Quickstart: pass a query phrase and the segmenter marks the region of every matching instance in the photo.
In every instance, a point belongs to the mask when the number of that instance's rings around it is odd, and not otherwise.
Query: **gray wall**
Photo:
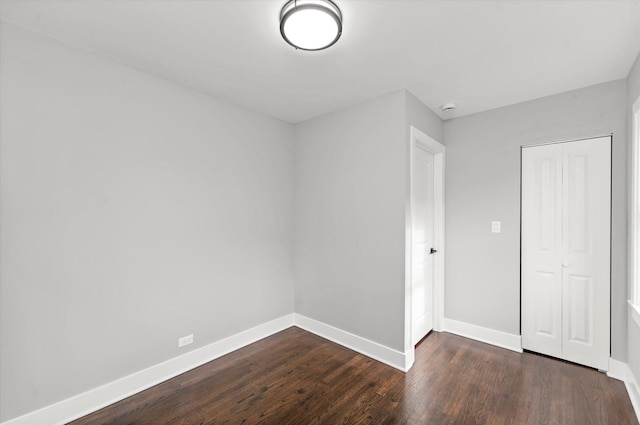
[[[444,122],[444,134],[447,148],[446,181],[446,274],[445,317],[513,334],[519,334],[520,312],[519,254],[520,244],[520,146],[525,145],[588,137],[613,133],[612,253],[612,353],[614,358],[625,361],[627,353],[626,281],[627,205],[626,171],[627,167],[626,81],[619,80]],[[493,220],[502,220],[502,234],[491,234],[489,224]]]
[[[0,193],[0,418],[1,422],[100,385],[259,324],[293,312],[293,126],[222,102],[169,82],[2,23],[0,53],[1,132]],[[195,344],[178,350],[177,338],[194,332]]]
[[[406,97],[406,122],[405,126],[406,132],[406,140],[409,140],[410,134],[410,127],[413,126],[417,128],[437,141],[444,145],[445,143],[443,132],[443,121],[431,110],[409,91],[405,91]]]
[[[631,146],[633,134],[631,128],[633,121],[632,107],[634,102],[640,97],[640,54],[636,60],[628,76],[627,83],[627,108],[626,108],[628,120],[628,136],[629,143],[628,152],[631,152]],[[628,362],[636,378],[640,380],[640,329],[631,316],[631,311],[628,312]],[[629,201],[631,201],[631,192],[629,192]]]
[[[295,182],[295,311],[299,313],[400,351],[404,351],[405,265],[405,233],[407,153],[408,144],[407,121],[424,112],[404,90],[356,106],[301,123],[296,126]],[[441,137],[441,121],[432,113],[417,119],[416,123],[423,131]]]
[[[298,124],[296,128],[295,163],[295,311],[304,315],[398,350],[402,351],[404,326],[404,206],[405,186],[404,114],[405,98],[403,92],[396,92],[389,95]]]

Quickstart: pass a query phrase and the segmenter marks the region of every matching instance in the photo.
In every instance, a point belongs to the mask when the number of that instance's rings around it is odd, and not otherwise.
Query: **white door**
[[[610,212],[611,138],[599,138],[523,149],[522,158],[522,336],[523,348],[604,370],[608,369],[610,329]]]
[[[416,144],[413,159],[412,188],[412,291],[412,345],[417,344],[433,327],[433,300],[434,266],[433,256],[434,240],[434,155]]]
[[[522,283],[522,343],[524,348],[552,356],[562,358],[562,352],[562,244],[562,151],[560,145],[548,145],[522,149],[522,259],[521,263]]]

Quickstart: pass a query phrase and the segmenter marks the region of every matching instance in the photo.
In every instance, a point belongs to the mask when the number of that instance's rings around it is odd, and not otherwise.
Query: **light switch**
[[[491,232],[494,233],[501,233],[501,222],[499,221],[492,221],[491,224]]]

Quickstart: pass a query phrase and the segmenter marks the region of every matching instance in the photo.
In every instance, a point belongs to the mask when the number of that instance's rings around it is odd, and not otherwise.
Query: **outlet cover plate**
[[[186,336],[178,339],[178,346],[179,348],[190,344],[193,343],[194,339],[194,338],[193,334]]]

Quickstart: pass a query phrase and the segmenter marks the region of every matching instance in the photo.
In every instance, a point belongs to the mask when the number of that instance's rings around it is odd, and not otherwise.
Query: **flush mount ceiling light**
[[[312,51],[325,49],[336,43],[342,34],[342,14],[337,5],[330,0],[289,0],[280,12],[280,31],[285,41],[297,49]]]

